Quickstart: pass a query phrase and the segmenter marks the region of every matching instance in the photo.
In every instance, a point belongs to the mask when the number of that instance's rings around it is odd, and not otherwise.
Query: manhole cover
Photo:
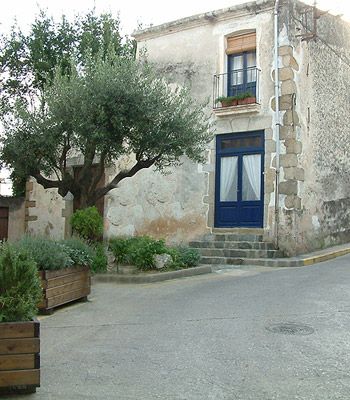
[[[272,324],[266,327],[267,330],[274,333],[277,333],[289,335],[309,335],[313,333],[314,333],[314,329],[311,327],[306,325],[294,323],[280,323],[276,324]]]

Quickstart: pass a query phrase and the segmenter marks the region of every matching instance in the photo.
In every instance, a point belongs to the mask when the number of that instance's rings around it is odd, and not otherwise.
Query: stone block
[[[285,144],[287,154],[288,153],[301,154],[302,150],[302,142],[296,140],[292,138],[288,138],[290,139],[286,139],[284,144]]]
[[[281,94],[284,95],[291,94],[295,94],[297,91],[296,83],[292,80],[286,80],[281,83]]]
[[[26,200],[25,203],[25,207],[28,208],[32,208],[36,206],[36,201],[34,201]]]
[[[280,194],[291,195],[297,195],[298,191],[298,182],[295,180],[286,180],[288,181],[280,182],[279,185],[279,192]]]
[[[271,153],[276,151],[276,142],[273,140],[266,140],[265,143],[265,152],[267,153]]]
[[[294,129],[293,126],[282,126],[280,129],[280,140],[293,139],[295,139],[296,138],[296,134]]]
[[[304,181],[305,177],[304,169],[296,167],[291,167],[289,168],[284,168],[284,175],[285,179],[289,180],[289,179],[293,180]]]
[[[34,186],[34,185],[33,181],[27,181],[26,184],[26,191],[32,191]]]
[[[25,221],[35,221],[39,218],[36,216],[32,216],[26,215],[25,217]]]
[[[273,137],[273,130],[270,128],[266,129],[265,130],[265,139],[272,139]]]
[[[285,168],[294,167],[298,166],[298,159],[296,154],[281,154],[280,157],[280,165]]]
[[[283,95],[279,97],[279,107],[281,111],[290,110],[293,108],[293,100],[292,95]],[[271,101],[271,107],[273,110],[274,111],[276,110],[275,97],[273,97]]]
[[[297,112],[294,110],[290,110],[286,111],[283,117],[283,125],[289,125],[298,126],[299,124],[299,118]]]
[[[293,55],[293,47],[291,46],[280,46],[278,50],[279,57],[280,56]]]
[[[284,67],[279,69],[279,80],[283,82],[283,81],[292,80],[294,79],[294,73],[292,68],[290,67]]]
[[[265,178],[264,187],[265,193],[270,193],[274,192],[275,174],[275,170],[267,170],[265,174]]]
[[[299,70],[299,66],[297,62],[293,56],[291,55],[286,55],[282,57],[282,60],[283,66],[287,67],[291,67],[293,69],[297,71]]]
[[[289,209],[296,209],[300,210],[301,208],[301,198],[295,195],[287,195],[285,199],[285,207]]]

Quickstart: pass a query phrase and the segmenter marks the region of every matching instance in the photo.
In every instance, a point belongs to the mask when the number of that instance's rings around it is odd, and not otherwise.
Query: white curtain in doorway
[[[237,185],[238,181],[237,177],[238,173],[238,157],[221,157],[220,184],[220,201],[237,201]]]
[[[261,184],[261,154],[256,154],[254,155],[249,155],[243,156],[243,165],[242,200],[247,201],[255,201],[260,200]]]

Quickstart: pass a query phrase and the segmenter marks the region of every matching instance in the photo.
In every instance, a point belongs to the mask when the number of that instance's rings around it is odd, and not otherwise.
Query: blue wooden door
[[[263,227],[263,196],[264,192],[263,183],[264,157],[264,131],[256,131],[247,133],[218,135],[216,141],[216,158],[215,227]]]

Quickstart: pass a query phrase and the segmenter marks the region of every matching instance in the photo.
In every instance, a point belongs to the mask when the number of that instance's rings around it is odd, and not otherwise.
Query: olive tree
[[[211,124],[204,112],[204,106],[195,102],[186,88],[174,88],[165,81],[149,63],[121,55],[113,55],[107,56],[100,53],[83,64],[70,60],[70,75],[66,75],[57,70],[49,85],[45,85],[36,102],[32,103],[18,101],[13,110],[3,116],[5,135],[2,141],[1,157],[5,165],[16,170],[22,176],[32,176],[45,188],[57,188],[60,195],[64,196],[70,191],[82,208],[95,204],[97,200],[118,186],[119,182],[133,176],[141,170],[152,167],[159,171],[166,171],[168,167],[180,164],[182,157],[186,156],[195,162],[202,162],[206,145],[212,139]],[[102,187],[98,184],[104,172],[104,168],[125,156],[130,156],[134,161],[129,168],[117,171],[116,175]],[[68,161],[78,154],[82,160],[79,174],[74,174]]]

